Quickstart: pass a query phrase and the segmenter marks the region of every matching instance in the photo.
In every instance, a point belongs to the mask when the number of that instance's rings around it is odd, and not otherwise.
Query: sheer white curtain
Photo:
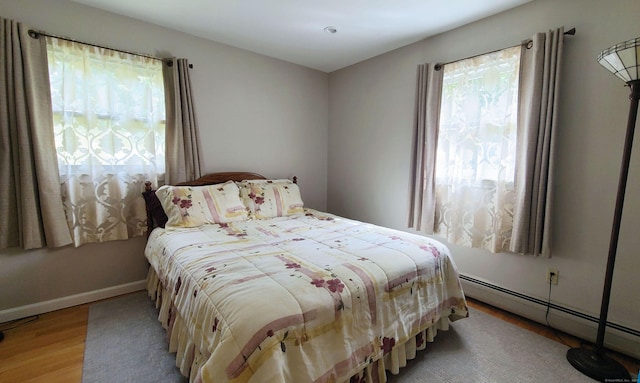
[[[65,211],[76,247],[84,243],[124,239],[145,234],[146,218],[144,201],[141,197],[145,181],[162,184],[165,171],[165,111],[162,64],[159,60],[55,38],[47,38],[47,42],[55,139]]]
[[[497,252],[508,251],[510,241],[515,200],[514,185],[516,142],[520,46],[443,65],[444,73],[437,148],[435,179],[436,208],[434,233],[442,236],[452,243]]]

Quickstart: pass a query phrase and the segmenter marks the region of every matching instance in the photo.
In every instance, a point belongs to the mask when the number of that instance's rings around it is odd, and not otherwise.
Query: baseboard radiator
[[[461,282],[467,296],[513,313],[523,317],[545,325],[549,323],[553,328],[591,342],[595,342],[599,318],[584,313],[511,290],[465,275],[460,275]],[[640,330],[607,321],[607,331],[604,344],[606,348],[617,351],[640,360]],[[547,319],[547,305],[549,309]]]
[[[590,321],[595,323],[599,323],[599,318],[580,312],[558,305],[508,289],[464,275],[460,275],[460,279],[494,290],[534,303],[538,304],[545,307],[549,306],[551,309],[566,313],[576,317]],[[607,321],[607,327],[615,329],[625,333],[640,337],[640,331],[635,329],[611,322]]]

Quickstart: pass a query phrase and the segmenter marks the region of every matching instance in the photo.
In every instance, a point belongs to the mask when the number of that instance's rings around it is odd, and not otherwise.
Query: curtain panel
[[[443,77],[443,70],[435,70],[435,65],[427,63],[418,66],[417,73],[417,83],[413,143],[413,163],[411,175],[411,190],[408,226],[417,230],[421,230],[428,234],[432,234],[434,229],[436,201],[435,196],[435,169],[438,135],[438,130]]]
[[[502,193],[499,201],[493,198],[487,203],[482,197],[477,201],[482,205],[501,205],[501,218],[495,213],[487,212],[481,205],[479,214],[471,210],[461,215],[475,219],[480,217],[480,221],[492,221],[493,233],[474,233],[474,229],[466,230],[465,236],[458,236],[453,229],[453,236],[444,235],[449,240],[464,246],[485,248],[494,252],[510,252],[547,257],[551,256],[553,162],[557,119],[557,110],[564,30],[559,28],[549,32],[535,34],[532,39],[525,42],[521,51],[518,78],[517,112],[514,174],[513,181],[506,181],[507,193]],[[436,184],[436,167],[440,124],[443,92],[443,71],[434,71],[431,65],[425,64],[418,67],[414,132],[413,162],[408,226],[429,234],[439,234],[444,229],[452,231],[450,226],[451,212],[441,209],[440,198],[445,194]],[[472,237],[476,235],[485,236],[481,241],[472,240],[459,242],[456,238]],[[467,203],[469,198],[464,197],[458,200]],[[484,240],[496,235],[498,240]]]
[[[71,230],[75,246],[89,243],[128,239],[146,234],[146,216],[144,200],[141,195],[146,181],[161,183],[165,172],[165,107],[161,60],[51,37],[47,37],[54,134],[60,178],[57,183],[61,189],[68,225]]]
[[[517,46],[443,65],[444,74],[440,118],[438,126],[438,143],[436,163],[436,220],[434,232],[452,243],[467,247],[480,248],[495,252],[507,251],[511,234],[514,199],[514,165],[515,161],[519,63],[521,47]]]
[[[197,123],[190,79],[189,66],[187,59],[178,59],[174,58],[165,62],[163,66],[166,107],[166,168],[165,183],[172,184],[196,179],[201,176],[201,154]]]
[[[526,49],[522,49],[520,76],[518,124],[518,134],[515,189],[517,202],[513,216],[513,224],[510,251],[524,254],[541,255],[547,257],[551,256],[553,165],[558,108],[559,91],[564,35],[563,27],[543,33],[536,33],[528,44]]]
[[[30,249],[45,247],[59,247],[72,243],[62,203],[54,141],[46,46],[45,40],[30,37],[28,27],[23,24],[0,17],[0,88],[3,93],[0,100],[0,183],[0,249],[15,247]]]

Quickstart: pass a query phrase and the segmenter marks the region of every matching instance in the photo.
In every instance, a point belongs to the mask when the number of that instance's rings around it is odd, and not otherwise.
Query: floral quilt
[[[356,379],[370,365],[405,343],[422,342],[420,334],[441,320],[456,320],[468,316],[467,309],[457,270],[446,246],[432,239],[307,209],[301,215],[207,225],[197,228],[155,229],[150,236],[145,253],[152,267],[150,271],[165,295],[163,299],[171,302],[163,323],[170,330],[179,321],[182,329],[179,341],[187,351],[191,381],[202,382],[337,382]]]

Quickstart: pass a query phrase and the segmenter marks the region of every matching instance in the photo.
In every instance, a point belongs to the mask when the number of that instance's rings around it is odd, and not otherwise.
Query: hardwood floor
[[[33,382],[68,383],[81,381],[84,347],[88,319],[89,303],[40,315],[30,322],[28,318],[17,322],[1,325],[0,329],[4,331],[5,338],[0,344],[0,382]]]
[[[0,330],[4,330],[5,338],[0,344],[0,382],[25,382],[70,383],[81,382],[84,348],[88,318],[89,304],[85,304],[41,315],[35,318],[22,320],[17,322],[0,324]],[[474,300],[468,300],[469,306],[487,313],[508,322],[556,341],[560,341],[552,330],[542,325]],[[609,355],[620,361],[630,372],[633,378],[637,377],[640,366],[640,361],[623,355],[613,353]],[[571,347],[580,345],[580,340],[566,334],[560,334],[563,343]]]

